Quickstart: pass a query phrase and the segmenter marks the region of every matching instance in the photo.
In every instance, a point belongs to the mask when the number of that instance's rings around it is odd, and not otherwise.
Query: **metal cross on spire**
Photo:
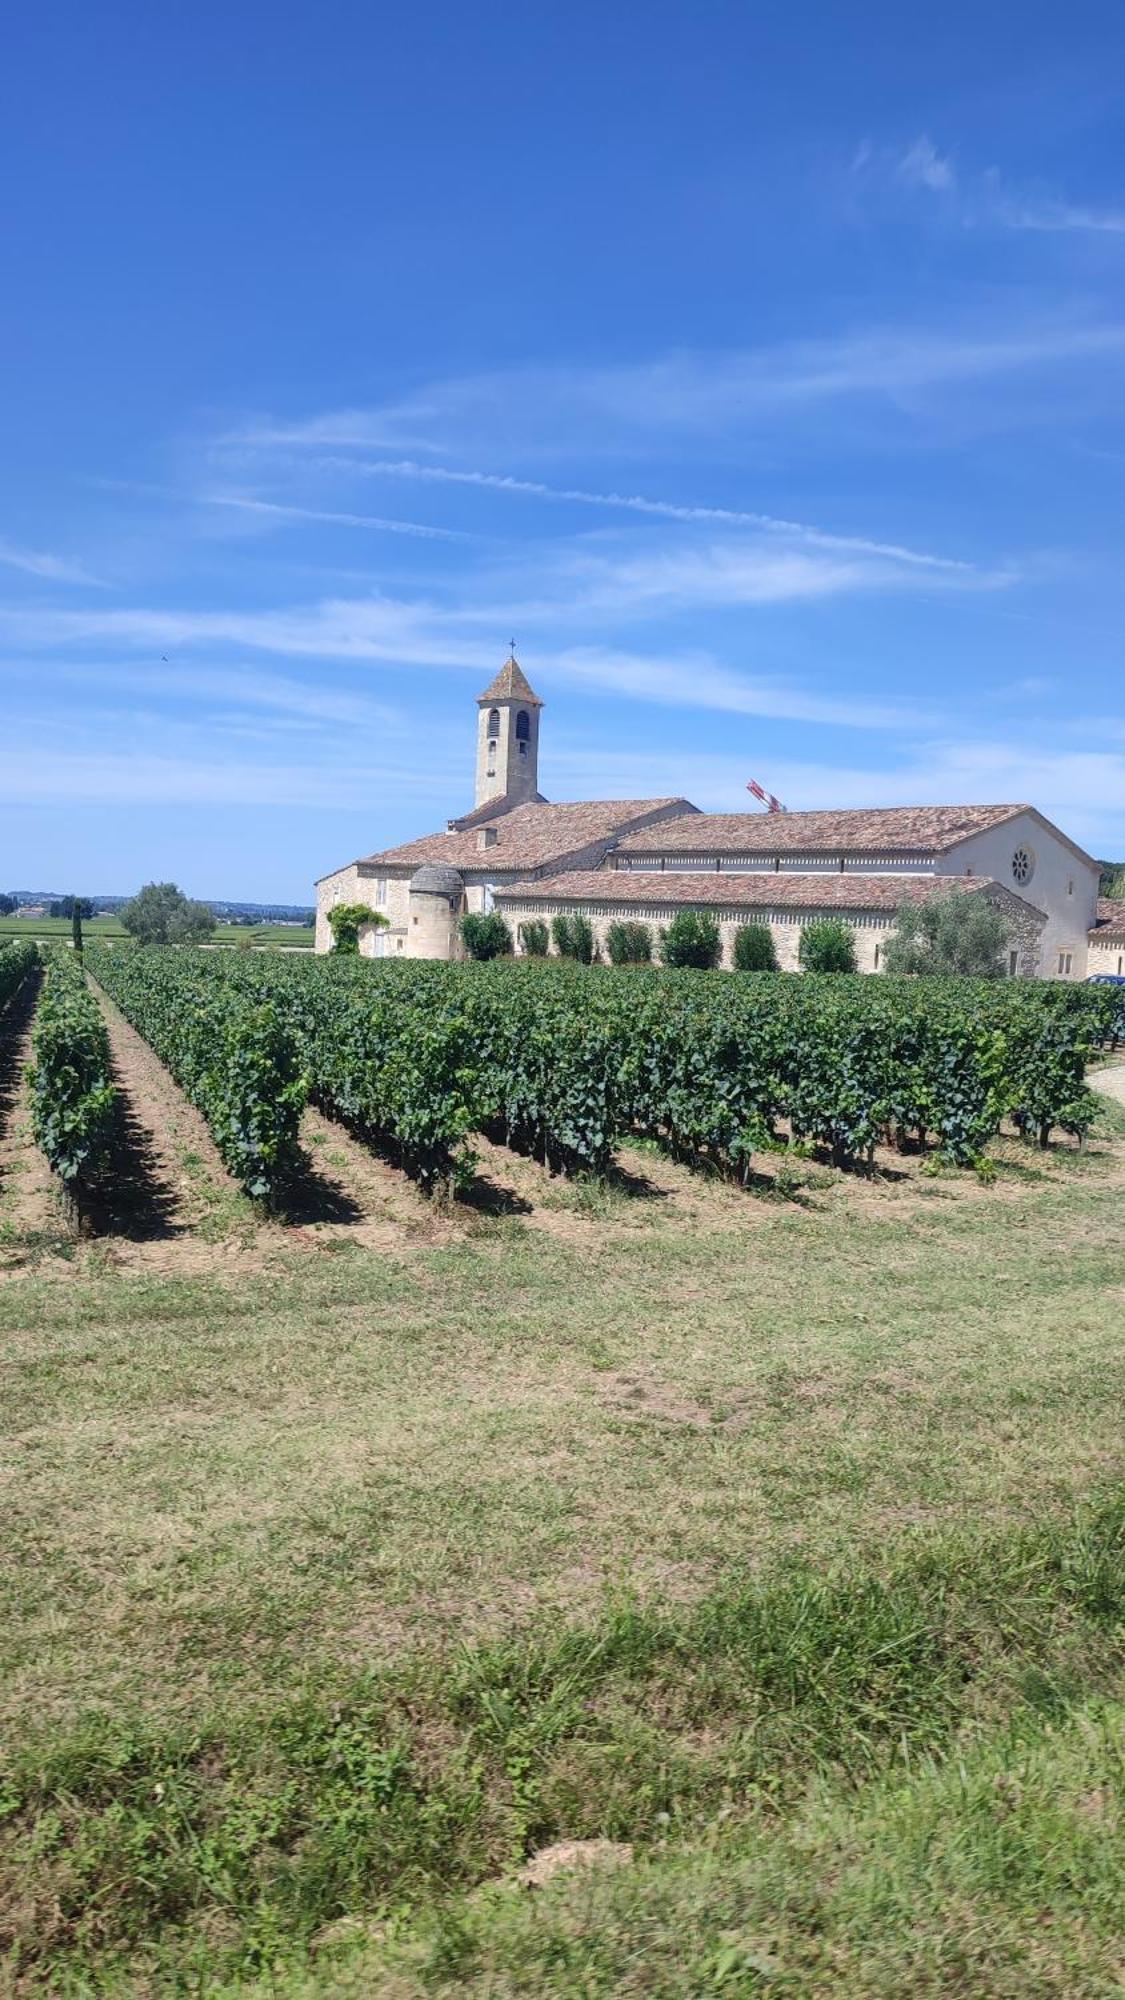
[[[512,637],[509,642],[510,648],[510,656],[514,659],[515,653],[516,639]]]

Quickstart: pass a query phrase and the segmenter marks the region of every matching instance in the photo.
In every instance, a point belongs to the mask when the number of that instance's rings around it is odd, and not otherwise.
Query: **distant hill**
[[[228,923],[244,921],[252,923],[306,923],[316,915],[313,907],[278,904],[263,904],[241,900],[202,898],[220,920]],[[114,914],[130,900],[129,896],[54,889],[33,890],[15,889],[6,892],[14,897],[18,906],[47,904],[61,900],[66,895],[76,893],[90,901],[98,913]]]

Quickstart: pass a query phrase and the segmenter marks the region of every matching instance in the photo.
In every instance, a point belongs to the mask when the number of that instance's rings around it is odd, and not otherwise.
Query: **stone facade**
[[[637,918],[657,929],[683,908],[708,908],[718,917],[727,962],[738,925],[755,919],[769,923],[782,967],[795,969],[802,927],[820,915],[839,916],[854,927],[860,969],[877,972],[899,902],[959,888],[987,894],[1010,919],[1009,970],[1032,976],[1078,980],[1125,955],[1125,945],[1097,936],[1097,865],[1057,828],[1026,804],[895,808],[783,814],[704,814],[683,797],[549,804],[537,791],[541,704],[513,655],[478,699],[475,805],[442,831],[350,863],[318,882],[316,950],[331,949],[327,912],[337,902],[367,902],[388,919],[387,926],[363,931],[359,947],[367,956],[460,957],[460,917],[498,907],[513,926],[565,910],[588,914],[601,945],[614,918]],[[443,888],[435,888],[432,870],[444,870]]]
[[[722,966],[732,967],[735,935],[746,923],[763,923],[770,929],[781,971],[800,971],[799,953],[802,931],[808,924],[826,919],[843,919],[854,932],[858,972],[881,972],[885,943],[895,927],[895,908],[868,908],[811,902],[800,908],[777,904],[741,905],[679,897],[661,902],[658,885],[652,884],[628,901],[599,899],[596,887],[587,878],[581,895],[568,895],[562,883],[545,885],[545,894],[535,884],[517,885],[501,894],[497,902],[512,929],[516,951],[522,951],[522,926],[537,919],[549,925],[556,914],[581,912],[589,919],[600,957],[608,959],[607,934],[613,921],[639,920],[652,930],[654,958],[659,956],[659,933],[685,908],[703,909],[719,922]],[[1009,924],[1009,971],[1018,977],[1038,974],[1043,916],[998,885],[982,883],[978,891],[1003,912]]]

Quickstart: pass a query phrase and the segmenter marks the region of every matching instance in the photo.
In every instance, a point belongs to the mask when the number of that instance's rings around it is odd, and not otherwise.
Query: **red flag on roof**
[[[750,780],[747,785],[748,791],[767,806],[767,810],[771,813],[783,813],[786,809],[776,797],[768,792],[755,780]]]

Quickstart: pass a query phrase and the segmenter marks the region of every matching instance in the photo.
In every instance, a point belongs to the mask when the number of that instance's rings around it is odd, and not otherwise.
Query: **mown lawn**
[[[449,1247],[290,1249],[250,1276],[116,1273],[111,1249],[77,1276],[26,1272],[0,1285],[5,1453],[0,1703],[7,1760],[0,1874],[9,1984],[29,1991],[455,1994],[1108,1994],[1120,1990],[1123,1538],[1121,1413],[1125,1386],[1125,1120],[1110,1112],[1089,1154],[1009,1152],[994,1188],[953,1173],[919,1179],[913,1199],[881,1204],[879,1187],[855,1182],[819,1207],[747,1196],[708,1234],[672,1229],[659,1215],[566,1241],[502,1216]],[[561,1839],[608,1839],[633,1851],[531,1893],[512,1882],[526,1856]]]

